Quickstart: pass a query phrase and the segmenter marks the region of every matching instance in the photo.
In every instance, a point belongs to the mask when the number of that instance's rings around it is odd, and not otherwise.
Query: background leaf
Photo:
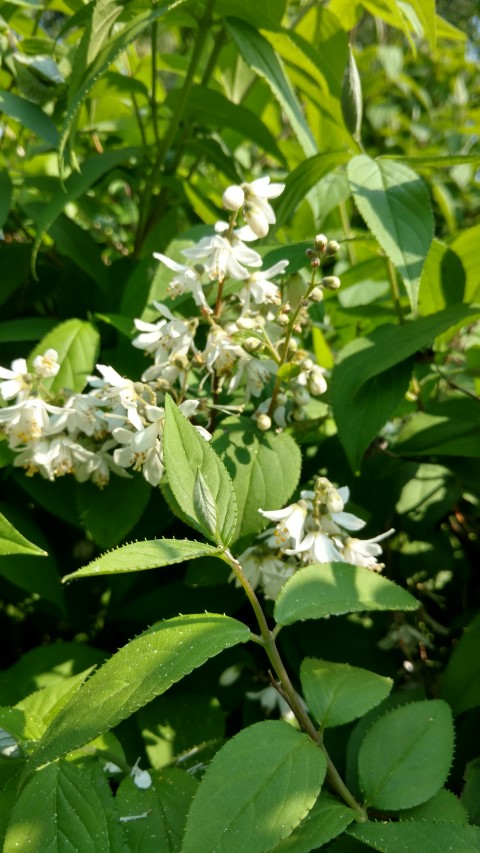
[[[433,217],[426,187],[418,175],[405,165],[382,159],[374,160],[365,155],[359,155],[348,162],[347,173],[353,197],[358,208],[365,221],[382,248],[403,277],[413,311],[416,311],[420,275],[433,238]]]
[[[42,339],[29,356],[30,364],[37,355],[43,355],[47,349],[54,349],[58,354],[58,361],[60,368],[56,376],[42,379],[42,385],[53,393],[66,389],[76,392],[81,392],[87,383],[87,376],[93,372],[98,353],[100,340],[97,330],[91,323],[77,319],[71,319],[57,326]]]
[[[366,826],[357,826],[350,831],[351,835],[365,844],[382,853],[404,853],[408,850],[420,850],[424,853],[437,853],[441,849],[447,849],[453,853],[466,853],[480,848],[480,827],[465,827],[460,825],[420,821],[418,822],[386,823],[370,824]]]
[[[0,513],[0,557],[7,555],[18,554],[28,554],[42,556],[46,556],[46,552],[28,540],[18,531],[14,527],[5,516]]]
[[[392,680],[348,664],[335,663],[307,657],[302,663],[300,674],[303,693],[309,709],[321,727],[330,727],[342,725],[363,715],[386,698],[393,686]]]

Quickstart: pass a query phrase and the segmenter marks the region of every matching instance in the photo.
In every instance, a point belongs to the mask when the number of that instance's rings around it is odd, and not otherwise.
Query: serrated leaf
[[[233,481],[236,496],[238,515],[234,541],[258,532],[267,525],[268,520],[258,512],[259,508],[266,510],[272,510],[284,505],[292,495],[298,483],[301,469],[301,453],[294,439],[286,433],[277,434],[273,432],[261,433],[251,419],[244,418],[224,419],[214,436],[213,445],[221,457]]]
[[[364,715],[368,711],[387,697],[394,682],[389,678],[383,677],[363,669],[340,663],[334,663],[307,657],[302,663],[300,675],[304,697],[311,712],[321,727],[330,727],[342,725]]]
[[[353,612],[381,610],[416,610],[420,603],[404,589],[382,576],[363,567],[337,562],[311,565],[299,570],[289,579],[281,590],[276,601],[274,613],[276,621],[280,624],[285,625],[300,621]]]
[[[426,346],[430,346],[436,337],[463,320],[467,322],[478,316],[478,311],[463,305],[453,305],[437,313],[408,322],[401,326],[386,324],[376,328],[368,337],[356,339],[347,344],[339,354],[330,385],[331,399],[340,439],[353,469],[356,470],[366,446],[389,417],[386,413],[390,407],[391,415],[400,396],[401,382],[405,382],[409,368],[407,359]],[[388,376],[395,377],[395,387],[391,390],[388,383]],[[376,401],[376,407],[370,405],[366,413],[367,401]]]
[[[349,50],[347,66],[343,78],[341,96],[341,102],[342,112],[345,124],[349,131],[357,142],[360,142],[363,108],[362,90],[360,77],[351,46],[349,44]]]
[[[295,93],[273,48],[260,32],[245,21],[235,18],[228,18],[225,23],[240,53],[247,64],[254,72],[264,79],[287,116],[294,132],[305,154],[309,157],[317,153],[317,148],[311,131],[305,119]]]
[[[469,625],[455,647],[447,666],[442,684],[441,695],[451,706],[455,716],[473,708],[480,706],[480,661],[478,653],[480,641],[480,614]]]
[[[93,371],[97,356],[100,342],[99,334],[96,329],[91,323],[77,319],[71,319],[57,326],[42,339],[29,356],[30,364],[37,355],[43,355],[47,349],[54,349],[58,354],[58,361],[60,368],[56,376],[42,378],[42,385],[54,394],[65,388],[75,392],[81,392],[87,383],[87,376]]]
[[[414,702],[391,711],[374,723],[363,740],[358,756],[359,781],[367,804],[380,809],[392,810],[410,808],[426,801],[437,793],[448,777],[453,754],[454,734],[451,712],[448,705],[440,699],[424,702]]]
[[[469,815],[465,806],[459,798],[451,791],[442,788],[434,797],[426,802],[412,808],[400,811],[398,815],[398,819],[407,821],[412,820],[442,821],[466,824],[469,822]]]
[[[353,822],[355,815],[353,811],[338,800],[329,795],[322,792],[314,805],[305,818],[293,831],[288,837],[268,853],[308,853],[321,847],[340,834]]]
[[[41,737],[61,709],[74,694],[92,671],[94,667],[91,667],[76,675],[34,692],[18,703],[15,707],[26,715],[27,725],[27,736],[37,739]],[[34,721],[34,726],[28,725],[31,717]]]
[[[304,200],[309,191],[315,187],[326,175],[333,172],[338,166],[348,162],[350,154],[346,151],[334,151],[315,155],[300,163],[286,178],[285,189],[278,201],[275,210],[278,223],[282,224],[287,222],[295,208]]]
[[[87,565],[63,577],[63,582],[82,577],[89,577],[97,575],[118,574],[128,572],[145,570],[167,566],[199,557],[218,555],[219,549],[211,545],[189,540],[161,539],[142,542],[130,543],[110,552],[105,553]]]
[[[25,538],[8,520],[4,515],[0,513],[0,556],[19,554],[26,554],[38,556],[47,556],[47,552]]]
[[[474,853],[480,849],[480,828],[460,825],[422,821],[413,822],[397,823],[370,823],[366,826],[357,826],[348,832],[356,839],[382,853],[406,853],[406,851],[418,851],[422,853],[436,853],[447,850],[451,853]]]
[[[165,423],[163,437],[164,462],[170,488],[181,509],[197,528],[202,530],[207,538],[214,539],[217,543],[226,546],[231,542],[235,529],[237,518],[235,493],[232,482],[222,462],[208,443],[187,420],[167,394],[165,402]],[[198,515],[195,505],[195,483],[199,470],[213,498],[216,514],[216,530],[215,535]]]
[[[188,811],[198,787],[198,782],[188,773],[175,767],[160,771],[149,771],[152,779],[152,787],[142,790],[137,788],[131,778],[124,779],[117,790],[116,800],[121,821],[131,850],[143,853],[179,853]]]
[[[348,178],[355,203],[366,223],[386,254],[403,277],[412,309],[416,310],[420,275],[433,238],[433,217],[426,185],[415,172],[403,164],[389,160],[374,160],[366,155],[359,155],[350,161],[347,168]]]
[[[246,853],[265,853],[285,838],[306,815],[316,800],[326,771],[325,756],[311,740],[282,721],[259,722],[242,731],[228,742],[215,756],[206,771],[188,816],[182,853]]]
[[[21,791],[13,807],[5,838],[4,853],[17,853],[21,850],[29,850],[44,853],[58,853],[72,849],[93,853],[106,853],[110,850],[107,820],[99,797],[88,776],[73,763],[61,760],[37,771],[27,782]]]
[[[196,515],[202,525],[210,532],[210,536],[215,539],[218,535],[217,524],[217,515],[215,503],[213,496],[200,470],[198,470],[195,477],[193,499],[193,503]]]
[[[168,690],[171,685],[224,649],[248,640],[250,633],[247,626],[229,617],[216,614],[202,614],[176,617],[156,624],[130,642],[108,660],[77,692],[55,719],[31,756],[29,769],[33,769],[81,746],[111,728],[157,696]]]

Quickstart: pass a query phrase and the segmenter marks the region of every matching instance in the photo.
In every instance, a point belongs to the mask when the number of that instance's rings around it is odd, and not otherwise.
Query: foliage
[[[480,347],[477,29],[465,23],[465,7],[424,0],[326,0],[322,4],[279,0],[180,0],[162,5],[141,0],[14,0],[0,10],[1,173],[0,467],[6,500],[0,505],[0,623],[3,637],[0,685],[0,837],[4,850],[120,853],[157,851],[283,853],[374,849],[387,852],[480,850],[478,722],[480,691],[478,644],[480,601],[474,566],[478,554]]]

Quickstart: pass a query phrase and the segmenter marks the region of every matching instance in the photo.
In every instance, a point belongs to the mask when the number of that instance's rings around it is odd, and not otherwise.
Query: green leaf
[[[176,762],[181,763],[182,769],[187,770],[189,757],[195,765],[204,761],[203,749],[221,745],[225,734],[225,714],[218,701],[208,690],[203,692],[189,692],[179,689],[168,692],[157,698],[139,711],[136,718],[145,746],[145,751],[153,768],[163,768]],[[216,686],[210,689],[214,691]]]
[[[405,365],[390,373],[391,369],[403,362],[425,347],[430,346],[436,337],[459,322],[478,316],[478,312],[463,305],[452,305],[444,310],[426,317],[407,322],[401,326],[386,324],[378,327],[366,337],[358,338],[347,344],[339,354],[330,385],[331,400],[340,438],[352,468],[356,470],[366,446],[389,417],[386,413],[390,407],[390,416],[399,401],[401,382],[405,382],[409,367]],[[360,416],[365,416],[368,400],[373,400],[380,410],[370,408],[365,422],[361,422]],[[395,379],[395,389],[390,390],[387,380]],[[373,377],[378,377],[377,382],[370,384]]]
[[[174,564],[199,557],[218,555],[218,548],[202,543],[189,540],[161,539],[150,541],[130,543],[100,556],[87,565],[64,577],[63,582],[82,577],[89,577],[97,575],[118,574],[128,572],[145,570]]]
[[[279,58],[270,44],[256,29],[244,21],[234,18],[229,18],[224,22],[246,64],[257,74],[265,80],[289,120],[293,130],[305,154],[309,157],[317,153],[317,148],[312,134],[303,114],[293,89],[285,73]]]
[[[469,818],[471,823],[480,824],[480,757],[468,762],[464,773],[465,785],[461,797],[461,802],[467,810]]]
[[[185,108],[186,116],[190,119],[215,129],[219,127],[231,129],[238,132],[240,128],[243,136],[258,145],[274,157],[281,163],[285,163],[285,158],[274,136],[260,118],[251,110],[241,104],[233,103],[220,92],[205,86],[193,85]],[[181,90],[172,90],[164,103],[174,111],[181,97]]]
[[[32,543],[27,539],[18,531],[14,527],[7,519],[4,515],[0,513],[0,556],[16,554],[25,554],[42,556],[46,556],[47,552]]]
[[[407,166],[390,160],[374,160],[365,155],[359,155],[350,161],[347,168],[348,178],[355,203],[366,223],[382,248],[403,277],[413,311],[416,310],[420,275],[433,238],[433,218],[427,189],[421,178]]]
[[[462,232],[453,242],[450,247],[460,259],[466,277],[464,302],[469,303],[480,301],[480,276],[478,264],[478,248],[480,237],[480,224]]]
[[[164,6],[146,10],[129,22],[117,33],[112,36],[85,71],[81,83],[76,91],[69,93],[70,99],[69,107],[62,127],[59,145],[59,159],[62,164],[65,148],[67,143],[78,112],[86,97],[94,85],[112,63],[133,41],[139,37],[148,26],[171,9],[177,7],[182,4],[183,0],[177,0],[169,7]],[[105,158],[109,154],[98,155]],[[111,151],[110,155],[118,153]]]
[[[458,398],[445,400],[432,406],[432,410],[427,412],[417,412],[398,433],[393,444],[395,453],[407,456],[451,455],[456,456],[480,456],[480,448],[478,440],[478,403],[471,399]]]
[[[113,475],[108,484],[100,490],[93,482],[76,483],[76,502],[83,527],[96,544],[102,548],[110,548],[116,545],[127,536],[141,518],[148,504],[152,489],[142,476],[135,476],[131,478],[125,478]]]
[[[441,695],[451,706],[455,716],[473,708],[480,706],[480,659],[478,653],[480,638],[480,614],[469,625],[456,645],[446,668],[442,685]]]
[[[277,844],[295,828],[311,809],[318,795],[326,770],[325,756],[311,740],[282,721],[259,722],[245,729],[233,738],[215,755],[204,776],[188,816],[182,853],[246,853],[265,853]]]
[[[140,853],[180,853],[187,814],[199,783],[188,773],[174,767],[160,771],[149,771],[152,779],[152,787],[143,790],[136,787],[131,777],[124,779],[117,790],[116,800],[121,820],[131,850]]]
[[[407,851],[418,851],[422,853],[438,853],[442,850],[452,853],[473,853],[480,849],[480,828],[451,824],[420,821],[418,822],[386,823],[370,823],[364,826],[357,826],[349,831],[351,835],[381,853],[407,853]]]
[[[11,342],[34,341],[38,340],[46,335],[56,324],[54,320],[42,317],[23,317],[5,321],[0,324],[0,342]]]
[[[301,467],[301,455],[298,446],[292,437],[285,433],[276,434],[273,432],[261,433],[251,419],[243,418],[230,418],[224,420],[214,436],[213,447],[219,453],[232,480],[235,491],[238,511],[238,518],[234,536],[234,540],[259,532],[267,525],[268,521],[258,512],[259,508],[266,510],[272,510],[284,505],[292,495],[298,483]]]
[[[434,239],[429,250],[421,276],[419,288],[419,311],[423,316],[440,311],[446,307],[463,301],[465,285],[465,274],[462,263],[456,253],[438,240]]]
[[[86,68],[92,63],[107,40],[113,25],[123,10],[122,5],[116,0],[97,0],[91,9],[87,24],[84,29],[82,37],[75,53],[69,85],[69,101],[78,88]]]
[[[106,662],[80,689],[58,715],[39,743],[30,760],[30,769],[34,769],[86,743],[111,728],[157,696],[168,690],[171,685],[224,649],[248,640],[250,633],[248,627],[229,617],[216,614],[181,616],[157,623],[130,642]]]
[[[362,90],[360,77],[351,46],[349,44],[349,49],[348,60],[343,79],[341,97],[342,112],[345,124],[349,131],[357,142],[360,142],[363,108]]]
[[[50,201],[45,205],[41,207],[41,212],[36,217],[32,210],[32,214],[36,220],[37,232],[32,250],[31,263],[32,272],[35,276],[35,265],[38,252],[43,237],[68,204],[87,192],[98,179],[119,165],[127,162],[142,153],[142,149],[130,147],[93,155],[82,163],[82,171],[73,173],[66,181],[64,186],[60,181]]]
[[[283,224],[288,221],[296,207],[304,200],[309,191],[315,187],[327,174],[334,171],[338,166],[348,162],[350,156],[347,151],[334,151],[315,155],[300,163],[286,178],[285,188],[276,205],[275,211],[278,223]]]
[[[181,509],[193,524],[209,538],[226,547],[231,541],[236,527],[237,515],[235,494],[232,482],[222,462],[208,443],[187,420],[167,394],[165,405],[165,423],[163,437],[164,461],[170,488]],[[198,514],[195,497],[195,483],[199,471],[212,496],[216,513],[216,528],[214,533]]]
[[[353,811],[338,800],[331,796],[322,792],[314,805],[305,818],[284,841],[280,842],[270,853],[307,853],[326,844],[332,839],[341,834],[354,819],[355,815]]]
[[[57,351],[60,368],[56,376],[43,378],[42,385],[53,393],[66,389],[76,392],[81,392],[87,383],[87,376],[93,371],[98,353],[100,340],[97,330],[91,323],[77,319],[70,319],[57,326],[40,341],[29,357],[30,364],[36,356],[44,354],[49,347]]]
[[[15,707],[26,714],[28,736],[37,739],[41,737],[52,721],[69,699],[78,689],[92,671],[94,667],[90,667],[82,672],[36,691],[20,701]],[[31,717],[34,721],[34,728],[28,723]]]
[[[101,289],[104,293],[108,293],[109,285],[109,279],[107,269],[101,258],[101,247],[86,230],[64,215],[60,215],[50,227],[49,232],[56,244],[58,251],[72,261],[90,277]]]
[[[342,725],[364,715],[368,711],[382,701],[390,693],[393,683],[392,679],[346,664],[329,662],[312,658],[307,658],[302,662],[300,675],[304,697],[311,712],[321,727],[332,727]]]
[[[45,140],[52,148],[56,148],[59,140],[59,135],[53,122],[49,116],[40,109],[37,105],[22,97],[11,92],[0,90],[0,111],[19,122],[22,127],[26,127],[38,136]]]
[[[276,621],[280,624],[285,625],[304,620],[321,618],[325,616],[372,610],[416,610],[419,603],[405,590],[380,575],[365,568],[344,563],[327,563],[308,566],[297,571],[287,582],[280,592],[276,601],[274,613]]]
[[[436,49],[436,23],[435,0],[408,0],[408,4],[412,7],[422,27],[424,36],[427,41],[432,52]]]
[[[8,216],[10,210],[12,190],[12,184],[7,170],[0,173],[0,228],[3,226]]]
[[[433,798],[419,805],[409,809],[400,811],[398,816],[399,820],[443,821],[464,824],[469,823],[469,816],[467,810],[461,800],[450,791],[442,788]]]
[[[110,849],[106,816],[100,799],[87,774],[70,761],[59,761],[39,770],[27,781],[14,805],[6,833],[4,853],[17,853],[21,850],[37,851],[41,853],[53,853],[57,851],[77,850],[92,853],[107,853]]]
[[[362,742],[358,757],[359,781],[367,804],[380,809],[392,810],[410,808],[428,800],[438,792],[448,777],[453,754],[454,732],[450,707],[440,699],[424,702],[414,702],[394,710],[374,722]]]

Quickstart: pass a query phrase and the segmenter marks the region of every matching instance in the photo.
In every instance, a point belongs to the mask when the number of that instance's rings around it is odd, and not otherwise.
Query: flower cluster
[[[318,477],[314,489],[301,491],[299,500],[283,509],[275,511],[260,510],[261,514],[270,521],[277,522],[275,527],[269,529],[260,535],[258,543],[247,549],[238,559],[253,588],[261,586],[266,596],[274,599],[288,578],[303,565],[332,562],[344,562],[380,572],[384,565],[376,560],[383,553],[379,542],[394,533],[392,529],[373,538],[362,540],[353,535],[365,526],[365,521],[343,509],[349,498],[349,490],[346,486],[336,489],[326,477]]]
[[[102,488],[109,480],[111,472],[128,478],[130,470],[139,471],[152,486],[158,486],[163,474],[162,443],[165,394],[171,394],[183,413],[213,427],[218,412],[245,412],[254,418],[260,430],[284,429],[290,422],[306,419],[311,398],[323,394],[327,387],[324,369],[304,345],[311,323],[308,307],[323,298],[323,289],[336,289],[340,281],[333,276],[318,278],[322,257],[334,254],[340,247],[319,234],[306,254],[310,263],[309,281],[304,283],[304,294],[291,304],[285,282],[288,260],[280,260],[263,270],[262,256],[249,244],[266,235],[276,216],[269,202],[280,195],[285,186],[266,177],[226,189],[223,198],[224,208],[230,212],[229,222],[217,221],[212,234],[182,251],[184,264],[157,252],[154,257],[173,273],[167,290],[168,303],[153,302],[159,318],[153,322],[137,319],[132,344],[154,360],[138,381],[121,376],[111,365],[97,364],[98,375],[88,377],[88,387],[78,394],[62,386],[59,359],[53,348],[35,357],[29,366],[24,359],[15,359],[10,369],[0,368],[0,396],[7,405],[0,409],[0,427],[15,455],[14,465],[24,468],[30,476],[37,473],[50,480],[71,473],[81,482],[89,479]],[[204,426],[196,426],[209,439]],[[236,223],[241,214],[245,223]]]

